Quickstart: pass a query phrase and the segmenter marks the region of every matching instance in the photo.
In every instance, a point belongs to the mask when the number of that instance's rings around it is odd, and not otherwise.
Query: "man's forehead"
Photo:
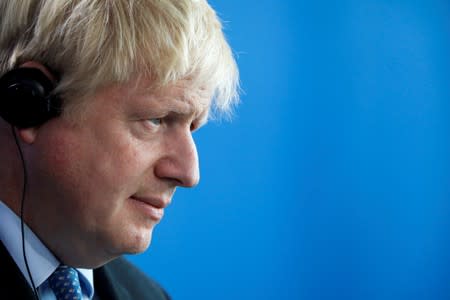
[[[205,89],[193,84],[188,80],[181,80],[166,86],[156,88],[152,86],[145,80],[141,80],[133,88],[132,94],[136,95],[144,101],[151,105],[156,109],[170,110],[172,112],[182,115],[192,115],[198,118],[206,117],[210,109],[212,98],[212,93]]]

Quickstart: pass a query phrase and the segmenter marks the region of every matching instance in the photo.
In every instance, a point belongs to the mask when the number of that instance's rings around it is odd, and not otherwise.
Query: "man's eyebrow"
[[[207,119],[209,114],[209,105],[205,104],[194,105],[188,101],[182,100],[183,99],[178,99],[174,101],[169,101],[167,105],[164,109],[178,115],[183,116],[193,116],[195,120],[200,120]]]
[[[209,109],[202,111],[197,111],[191,110],[187,111],[179,112],[172,110],[168,114],[171,115],[183,118],[190,119],[192,115],[192,123],[196,129],[201,127],[207,123],[209,119]]]

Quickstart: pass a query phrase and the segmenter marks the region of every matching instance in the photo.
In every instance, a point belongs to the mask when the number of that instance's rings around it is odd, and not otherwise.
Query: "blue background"
[[[450,191],[449,187],[450,43],[450,3],[446,1],[389,1],[385,0],[297,1],[215,1],[210,2],[225,22],[225,31],[236,54],[241,73],[242,101],[232,122],[211,123],[195,134],[201,158],[202,181],[196,189],[178,191],[162,222],[156,229],[152,245],[147,253],[129,258],[163,285],[175,299],[259,299],[450,299]]]

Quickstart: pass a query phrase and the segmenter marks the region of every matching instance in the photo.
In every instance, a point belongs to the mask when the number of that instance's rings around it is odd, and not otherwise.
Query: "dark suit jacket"
[[[94,300],[121,300],[125,299],[136,300],[169,300],[170,298],[164,290],[155,282],[147,277],[135,267],[123,258],[119,258],[101,267],[94,270],[94,281],[95,291]],[[35,300],[33,293],[25,278],[2,243],[0,241],[0,299]]]

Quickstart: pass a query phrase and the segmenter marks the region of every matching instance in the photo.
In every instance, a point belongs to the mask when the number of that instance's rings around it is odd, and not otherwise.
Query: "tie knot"
[[[77,271],[73,268],[67,266],[61,265],[55,271],[49,278],[49,284],[51,288],[55,294],[57,300],[68,300],[66,299],[75,300],[82,300],[82,296],[80,284]]]

